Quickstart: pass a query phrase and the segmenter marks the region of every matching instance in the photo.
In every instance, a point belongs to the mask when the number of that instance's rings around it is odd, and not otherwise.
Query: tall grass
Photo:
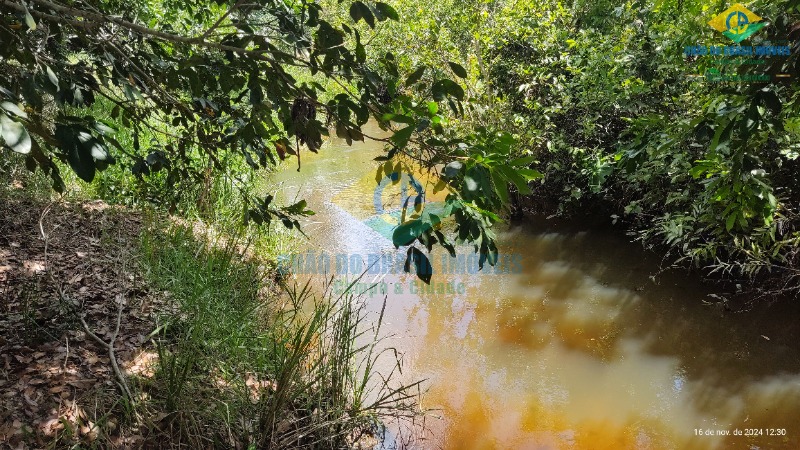
[[[396,358],[396,353],[379,350],[381,315],[375,324],[369,324],[362,303],[352,295],[315,295],[309,285],[282,285],[254,258],[242,257],[240,240],[198,236],[187,226],[150,227],[142,238],[143,270],[153,285],[169,293],[173,310],[161,317],[154,338],[158,351],[158,369],[151,380],[142,380],[142,388],[150,397],[151,416],[166,415],[165,424],[152,424],[172,434],[167,442],[182,442],[194,448],[350,448],[381,431],[384,420],[417,417],[418,384],[399,386],[389,377],[376,376],[374,369],[379,358]]]
[[[380,330],[382,314],[375,323],[368,319],[360,299],[348,293],[334,297],[327,287],[316,293],[307,285],[288,284],[271,269],[273,260],[294,246],[290,231],[262,229],[243,224],[244,199],[241,191],[254,192],[260,188],[253,178],[235,186],[227,178],[210,178],[204,186],[184,186],[175,196],[179,202],[173,212],[180,216],[170,222],[148,205],[163,193],[161,174],[141,181],[132,176],[123,157],[119,164],[98,175],[93,185],[82,182],[66,167],[61,168],[68,189],[64,200],[80,201],[100,198],[108,202],[143,208],[147,222],[140,240],[141,271],[162,300],[155,330],[150,335],[158,358],[155,374],[130,380],[136,400],[126,418],[133,422],[128,428],[145,436],[147,448],[226,448],[249,449],[274,448],[347,448],[368,446],[388,421],[418,418],[418,384],[399,385],[392,376],[401,366],[395,352],[382,350]],[[9,196],[32,192],[44,198],[53,196],[49,179],[39,171],[30,174],[24,167],[24,159],[14,154],[0,161],[0,176],[5,180],[0,193]],[[388,358],[391,373],[379,375],[375,369],[380,359]],[[117,135],[122,145],[129,147],[131,136]],[[155,145],[160,144],[157,136],[144,136]],[[101,118],[103,108],[100,104],[94,112]],[[26,189],[11,186],[18,179]]]

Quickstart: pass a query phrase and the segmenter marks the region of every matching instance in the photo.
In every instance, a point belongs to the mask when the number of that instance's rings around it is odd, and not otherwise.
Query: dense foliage
[[[532,156],[544,178],[523,201],[538,213],[571,217],[600,216],[629,228],[649,246],[665,250],[669,260],[704,267],[739,278],[745,276],[781,281],[775,290],[799,289],[800,191],[796,177],[800,144],[798,121],[798,45],[800,12],[797,1],[754,2],[746,6],[763,18],[766,27],[738,45],[706,23],[732,5],[721,1],[690,2],[670,1],[531,2],[508,0],[467,3],[443,1],[422,9],[418,2],[404,1],[394,4],[402,16],[411,18],[379,35],[380,45],[404,49],[397,58],[409,67],[424,63],[446,67],[446,60],[459,60],[468,71],[469,112],[457,124],[463,127],[489,126],[506,130],[521,144],[513,151],[517,158]],[[684,51],[688,47],[790,46],[791,55],[753,56],[698,56]],[[769,82],[715,81],[716,76],[769,74]]]
[[[247,186],[256,171],[275,166],[281,160],[294,156],[300,171],[303,151],[318,151],[330,129],[349,142],[365,139],[360,128],[372,118],[395,133],[386,141],[389,160],[405,152],[434,170],[446,167],[452,191],[444,215],[420,217],[395,236],[395,244],[402,247],[418,240],[429,249],[438,241],[452,251],[454,245],[433,226],[452,215],[459,240],[471,242],[492,265],[497,257],[490,226],[499,219],[490,211],[502,208],[509,182],[523,189],[538,174],[525,167],[525,159],[506,164],[512,141],[509,135],[483,129],[476,138],[460,137],[447,130],[442,108],[459,117],[463,112],[464,90],[454,79],[468,75],[463,67],[452,62],[445,71],[419,65],[402,74],[393,52],[366,52],[369,31],[399,17],[394,8],[383,2],[336,4],[343,14],[327,20],[321,5],[312,1],[219,1],[204,5],[183,1],[145,2],[34,0],[30,3],[4,0],[0,7],[0,114],[3,148],[26,156],[26,166],[48,173],[57,192],[64,189],[61,165],[68,165],[80,179],[91,183],[99,173],[119,162],[141,181],[137,187],[123,171],[115,172],[113,184],[123,185],[117,192],[142,196],[175,210],[187,196],[202,202],[206,190],[220,179],[243,192],[247,219],[260,224],[279,219],[289,228],[298,227],[297,216],[311,214],[303,200],[291,206],[276,206],[271,195],[253,199]],[[409,260],[428,281],[428,259],[420,249],[408,248]]]
[[[761,15],[765,28],[737,45],[707,23],[731,5],[721,1],[687,2],[676,0],[530,2],[517,0],[422,3],[408,0],[391,2],[218,2],[202,7],[182,2],[121,3],[32,1],[29,5],[5,0],[0,33],[0,71],[2,136],[7,149],[27,155],[27,165],[44,169],[61,189],[60,163],[68,164],[84,181],[119,160],[143,181],[128,190],[173,207],[180,196],[202,199],[203,188],[220,181],[243,191],[248,218],[260,223],[277,218],[290,227],[297,226],[296,216],[309,213],[304,202],[277,207],[271,195],[255,200],[246,188],[254,170],[269,168],[292,156],[301,168],[302,150],[318,151],[329,129],[349,141],[364,139],[360,126],[373,119],[393,132],[377,170],[391,173],[403,169],[401,154],[444,177],[449,194],[445,208],[412,219],[395,231],[395,246],[443,244],[452,253],[454,241],[472,242],[490,264],[497,259],[491,227],[508,204],[526,204],[541,213],[574,217],[591,213],[624,224],[648,245],[664,248],[671,259],[739,276],[780,277],[784,288],[797,289],[800,187],[794,177],[800,153],[797,87],[798,0],[754,2],[747,7]],[[789,45],[791,54],[757,58],[684,54],[686,47]],[[407,261],[426,277],[427,259],[421,250],[409,246]],[[719,81],[720,76],[767,75],[768,82]],[[436,226],[450,216],[455,227]]]

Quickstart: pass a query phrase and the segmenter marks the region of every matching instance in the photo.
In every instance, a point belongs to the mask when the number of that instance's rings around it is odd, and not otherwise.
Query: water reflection
[[[413,276],[391,274],[380,278],[401,291],[390,289],[386,312],[388,331],[397,337],[388,341],[407,355],[405,376],[410,379],[428,378],[430,388],[423,405],[441,411],[442,421],[431,420],[426,448],[638,449],[800,448],[800,327],[797,306],[783,304],[748,313],[721,315],[701,301],[712,291],[691,277],[673,272],[656,276],[658,263],[624,238],[612,233],[579,231],[541,221],[515,226],[502,233],[500,251],[521,256],[521,273],[434,275],[434,281],[463,283],[463,294],[411,294]],[[394,251],[390,241],[363,223],[370,214],[374,159],[380,148],[373,144],[349,148],[335,142],[305,163],[300,175],[288,170],[273,180],[308,200],[318,215],[306,227],[312,249],[363,255]],[[786,429],[787,436],[698,436],[696,430],[730,431],[737,429]],[[379,311],[383,297],[373,298],[373,309]]]

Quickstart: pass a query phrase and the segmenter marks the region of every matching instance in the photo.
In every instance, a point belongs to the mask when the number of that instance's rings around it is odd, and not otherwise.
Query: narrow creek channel
[[[426,439],[417,442],[417,448],[474,449],[495,448],[538,449],[799,449],[800,439],[800,308],[788,302],[746,313],[725,313],[703,302],[713,290],[685,273],[673,271],[658,275],[659,261],[617,233],[581,231],[579,225],[555,227],[544,220],[527,220],[524,225],[506,226],[500,233],[501,266],[476,272],[465,248],[460,263],[435,250],[431,258],[434,271],[432,288],[422,289],[413,275],[398,273],[370,273],[365,280],[385,283],[388,294],[366,293],[371,309],[378,311],[386,298],[385,331],[394,336],[386,342],[405,356],[403,377],[408,381],[426,379],[423,407],[433,409],[442,419],[428,419]],[[374,257],[405,258],[404,250],[395,250],[386,232],[397,218],[381,207],[388,194],[376,190],[375,157],[382,153],[382,144],[367,141],[350,146],[332,138],[317,156],[305,152],[301,173],[290,166],[270,180],[290,198],[305,198],[316,214],[303,224],[309,238],[303,250],[346,259],[350,278]],[[415,190],[416,182],[403,185]],[[321,274],[298,274],[323,278]]]

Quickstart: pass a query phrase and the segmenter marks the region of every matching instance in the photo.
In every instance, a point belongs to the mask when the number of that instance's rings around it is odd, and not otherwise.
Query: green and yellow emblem
[[[739,43],[755,33],[766,25],[759,22],[763,19],[749,10],[741,4],[737,3],[707,23],[712,27],[721,32],[736,43]]]

